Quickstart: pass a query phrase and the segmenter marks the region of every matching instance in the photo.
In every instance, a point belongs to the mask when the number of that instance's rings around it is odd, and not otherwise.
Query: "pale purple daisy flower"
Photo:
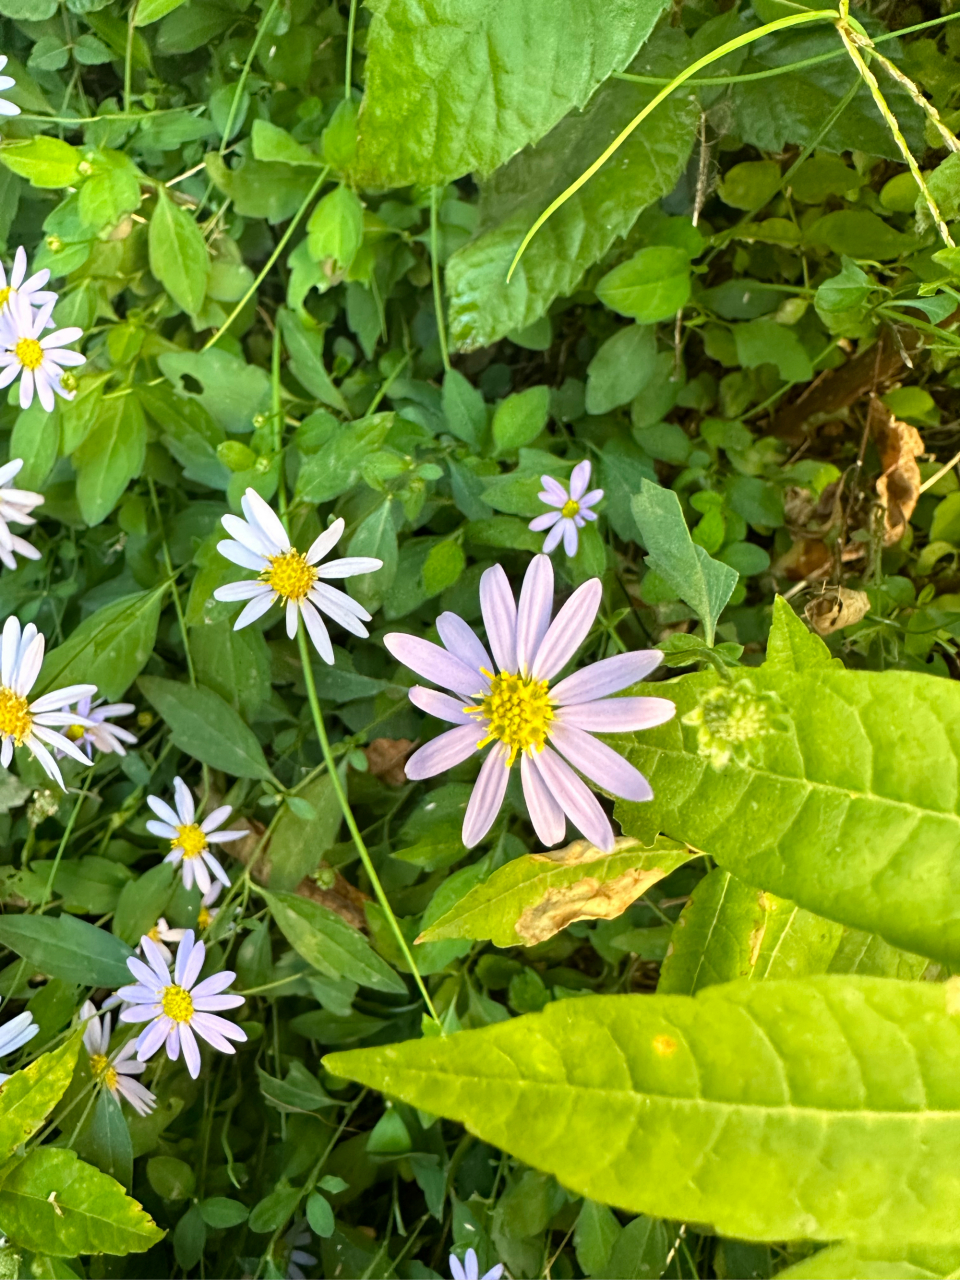
[[[15,553],[33,560],[42,559],[42,553],[25,540],[11,533],[9,524],[33,525],[37,522],[30,512],[44,501],[42,494],[9,487],[9,483],[25,465],[22,459],[12,459],[0,468],[0,561],[11,570],[16,569]]]
[[[154,1094],[139,1081],[132,1078],[146,1071],[146,1064],[132,1059],[136,1049],[135,1041],[127,1041],[112,1055],[108,1052],[111,1033],[111,1014],[105,1013],[101,1020],[92,1002],[88,1000],[81,1007],[80,1018],[87,1021],[83,1034],[83,1041],[89,1057],[91,1071],[96,1082],[109,1090],[115,1100],[125,1099],[139,1115],[145,1116],[154,1110],[157,1100]]]
[[[34,1022],[32,1012],[24,1011],[17,1015],[0,1028],[0,1057],[4,1057],[20,1049],[38,1033],[41,1028]],[[10,1078],[8,1074],[0,1073],[0,1085]]]
[[[246,830],[220,831],[216,828],[232,814],[232,806],[219,806],[199,824],[195,820],[196,812],[193,797],[183,780],[176,776],[174,783],[176,811],[158,797],[147,795],[147,804],[161,821],[147,820],[146,827],[151,834],[170,840],[172,849],[163,861],[176,865],[182,862],[183,887],[190,889],[195,881],[203,894],[211,889],[210,871],[227,887],[230,883],[228,875],[210,850],[209,845],[227,843],[248,835]]]
[[[176,1061],[182,1048],[188,1072],[195,1079],[199,1074],[201,1062],[196,1034],[219,1051],[232,1054],[236,1052],[230,1041],[245,1042],[248,1036],[239,1026],[217,1015],[216,1011],[237,1007],[245,1001],[243,995],[224,993],[236,976],[233,971],[224,970],[195,985],[205,959],[205,947],[189,929],[179,944],[173,977],[160,951],[147,935],[140,940],[147,963],[135,957],[128,958],[127,965],[138,983],[118,989],[117,995],[129,1005],[118,1015],[121,1021],[134,1023],[150,1021],[136,1039],[137,1058],[142,1062],[148,1060],[164,1043],[169,1059]]]
[[[0,262],[0,314],[4,311],[13,298],[19,298],[34,307],[41,307],[47,304],[55,304],[58,296],[55,292],[42,289],[50,277],[50,269],[43,269],[25,280],[28,262],[26,250],[21,245],[15,253],[13,266],[8,280],[2,264]]]
[[[0,116],[15,116],[20,114],[20,109],[17,105],[0,97]],[[0,92],[8,90],[14,87],[16,83],[15,78],[8,76],[0,75]],[[0,72],[4,69],[8,61],[7,55],[0,55]]]
[[[590,460],[584,460],[575,466],[571,475],[569,491],[558,481],[547,475],[540,476],[544,489],[537,495],[543,503],[554,509],[533,519],[528,526],[534,533],[549,529],[542,549],[545,554],[551,553],[562,540],[567,557],[575,557],[578,547],[578,532],[586,523],[597,519],[596,513],[590,510],[603,496],[603,489],[587,490],[591,472]]]
[[[74,725],[81,717],[66,709],[73,702],[96,693],[96,685],[78,684],[49,692],[29,703],[28,696],[40,672],[46,639],[31,622],[21,630],[19,620],[11,615],[4,624],[0,652],[0,767],[9,768],[15,748],[25,744],[51,779],[66,791],[59,768],[48,745],[86,765],[92,763],[68,738],[54,731],[54,727]]]
[[[674,703],[664,698],[608,698],[647,676],[664,656],[657,649],[627,653],[598,661],[550,686],[550,682],[565,667],[589,633],[601,601],[601,580],[592,578],[574,592],[551,623],[554,584],[553,563],[542,553],[528,566],[517,605],[502,566],[493,565],[480,580],[480,605],[493,659],[470,627],[456,613],[442,613],[436,623],[444,648],[412,635],[392,633],[383,638],[390,653],[418,674],[455,692],[457,698],[417,685],[409,691],[410,700],[423,711],[459,726],[438,736],[413,754],[404,767],[409,780],[422,780],[452,768],[491,742],[495,743],[482,766],[465,815],[462,841],[470,849],[487,833],[501,807],[512,763],[519,753],[523,791],[535,831],[546,846],[563,840],[566,815],[591,843],[606,852],[614,848],[613,828],[600,804],[575,769],[612,794],[637,802],[652,799],[652,789],[636,768],[591,734],[635,731],[662,724],[675,715]]]
[[[353,635],[366,639],[369,633],[363,623],[371,620],[371,614],[347,594],[327,585],[322,579],[341,579],[370,573],[382,568],[382,560],[370,557],[346,557],[318,564],[340,539],[345,526],[342,517],[318,536],[305,555],[294,548],[278,516],[254,489],[248,488],[240,503],[246,519],[231,515],[224,516],[221,523],[234,540],[220,541],[218,551],[238,566],[259,572],[258,580],[229,583],[214,590],[214,598],[220,601],[248,600],[233,626],[236,631],[260,618],[277,600],[284,600],[288,638],[295,638],[301,615],[315,648],[323,660],[332,665],[335,659],[328,631],[320,615],[325,613]]]
[[[21,375],[19,406],[25,410],[32,404],[34,388],[42,406],[48,413],[54,408],[54,393],[68,400],[73,399],[76,390],[68,390],[63,384],[64,367],[79,366],[86,362],[81,353],[65,349],[66,345],[83,337],[83,330],[77,327],[64,328],[42,337],[51,315],[53,304],[49,302],[36,312],[20,298],[12,297],[0,315],[0,388],[6,387]]]
[[[94,747],[105,754],[113,753],[123,756],[127,753],[123,744],[137,744],[137,738],[130,731],[107,722],[111,717],[131,714],[136,710],[135,705],[127,703],[105,704],[105,698],[95,702],[88,696],[77,701],[78,722],[67,729],[66,736],[83,748],[91,761]]]
[[[471,1247],[466,1250],[463,1264],[452,1252],[449,1257],[449,1263],[452,1280],[499,1280],[504,1271],[503,1263],[498,1263],[484,1274],[483,1278],[479,1276],[479,1261],[475,1250]]]

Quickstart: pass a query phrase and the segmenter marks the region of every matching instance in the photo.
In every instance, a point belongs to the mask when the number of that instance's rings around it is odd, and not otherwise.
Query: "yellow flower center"
[[[0,289],[0,311],[6,305],[13,291],[12,286],[6,286]]]
[[[175,1022],[180,1023],[188,1023],[193,1016],[194,1010],[192,999],[188,991],[178,985],[172,985],[164,988],[161,1002],[164,1014]]]
[[[202,931],[207,929],[212,922],[213,916],[206,906],[202,905],[199,911],[197,920],[198,928]]]
[[[535,749],[541,751],[545,745],[548,727],[555,715],[549,694],[549,682],[502,672],[498,676],[492,677],[490,691],[478,708],[465,708],[469,714],[475,714],[487,722],[488,736],[478,745],[481,747],[496,739],[505,743],[511,749],[507,764],[513,764],[518,751]]]
[[[33,717],[29,711],[27,698],[19,695],[6,686],[0,686],[0,737],[13,737],[16,745],[20,746],[25,738],[30,733]]]
[[[76,742],[82,739],[86,731],[83,725],[71,725],[65,731],[65,736],[71,741]]]
[[[170,843],[173,848],[181,848],[184,859],[194,859],[201,856],[208,846],[206,836],[198,824],[194,823],[177,827],[178,837]]]
[[[39,342],[33,338],[21,338],[17,343],[14,349],[14,353],[20,364],[32,372],[41,366],[44,356],[44,352]]]
[[[562,517],[567,518],[572,518],[577,515],[580,509],[580,504],[575,500],[571,498],[564,504],[561,510]]]
[[[107,1056],[103,1054],[92,1054],[90,1058],[90,1066],[95,1079],[109,1089],[115,1090],[118,1079],[118,1074],[115,1068],[111,1065]]]
[[[307,563],[306,557],[295,549],[270,558],[271,568],[263,573],[262,577],[276,593],[284,599],[299,601],[306,597],[316,578],[316,570]]]
[[[155,943],[160,943],[161,941],[158,923],[148,931],[147,936]]]

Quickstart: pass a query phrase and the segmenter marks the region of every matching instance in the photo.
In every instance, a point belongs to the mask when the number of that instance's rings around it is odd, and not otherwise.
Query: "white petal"
[[[337,543],[342,535],[345,525],[343,518],[338,518],[332,525],[318,536],[311,545],[306,554],[307,563],[314,565],[324,557]]]
[[[249,522],[259,530],[268,545],[277,549],[272,554],[279,554],[291,548],[291,543],[282,522],[266,501],[252,488],[247,488],[241,502],[241,506]]]

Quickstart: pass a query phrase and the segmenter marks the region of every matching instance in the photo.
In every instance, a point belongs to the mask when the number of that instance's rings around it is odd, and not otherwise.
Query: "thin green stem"
[[[279,323],[274,327],[273,336],[271,366],[271,410],[275,435],[275,448],[278,459],[278,503],[281,514],[285,516],[287,509],[287,501],[283,470],[283,430],[284,422],[282,410],[280,372],[281,366],[282,342]]]
[[[135,32],[135,20],[140,0],[133,0],[128,14],[124,69],[124,79],[123,96],[124,112],[129,114],[131,107],[132,85],[132,69],[133,47]]]
[[[52,894],[54,881],[64,852],[83,803],[89,791],[90,777],[89,771],[81,790],[78,795],[58,847],[53,864],[37,913],[42,915]]]
[[[542,212],[525,236],[506,275],[509,282],[524,252],[540,228],[554,213],[592,177],[660,103],[701,69],[731,53],[777,31],[816,21],[836,22],[840,16],[835,10],[815,10],[788,16],[765,25],[724,44],[692,63],[654,96],[651,100],[617,136],[595,161]]]
[[[252,63],[257,51],[262,36],[270,24],[278,7],[279,0],[272,0],[270,7],[261,17],[254,40],[249,51],[236,86],[221,141],[218,155],[222,156],[231,136],[236,115],[245,87]]]
[[[345,100],[350,100],[352,93],[352,69],[357,0],[350,0],[345,61],[345,90],[344,94]]]
[[[444,369],[449,371],[451,367],[447,343],[439,269],[438,250],[438,204],[437,195],[438,189],[435,185],[431,190],[430,217],[430,240],[431,270],[438,337]]]
[[[366,872],[404,958],[414,977],[430,1016],[439,1025],[440,1021],[416,963],[385,893],[352,811],[332,754],[315,685],[305,629],[302,625],[297,628],[297,638],[310,707],[324,760],[347,826]]]
[[[190,646],[187,627],[179,595],[179,591],[166,538],[163,520],[153,479],[148,476],[147,481],[152,504],[159,528],[164,563],[171,582],[171,591],[183,643],[191,686],[197,688],[197,681]]]
[[[278,259],[310,204],[319,191],[329,172],[329,166],[325,166],[289,224],[283,235],[253,283],[221,326],[200,350],[205,351],[215,344],[233,322],[256,291]]]

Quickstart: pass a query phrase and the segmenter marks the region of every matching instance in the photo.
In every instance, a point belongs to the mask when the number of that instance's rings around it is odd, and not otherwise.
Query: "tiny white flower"
[[[42,559],[41,552],[26,541],[10,531],[9,524],[33,525],[37,522],[30,512],[44,501],[42,494],[9,487],[9,483],[19,472],[24,464],[22,459],[14,459],[0,467],[0,561],[11,570],[16,568],[15,553],[33,560]]]
[[[187,932],[187,928],[172,928],[164,917],[160,917],[154,927],[145,935],[154,943],[168,965],[173,962],[173,955],[166,943],[179,943]],[[197,921],[198,930],[207,930],[217,916],[219,909],[211,908],[222,890],[224,884],[218,879],[213,879],[209,889],[203,894]],[[137,953],[142,955],[142,948],[138,946]]]
[[[118,1016],[124,1022],[149,1022],[136,1039],[138,1060],[146,1062],[164,1043],[169,1059],[176,1061],[182,1049],[189,1074],[195,1079],[199,1074],[201,1062],[196,1033],[219,1051],[232,1054],[236,1052],[230,1041],[245,1042],[247,1034],[235,1024],[217,1015],[214,1011],[237,1007],[244,1002],[244,996],[224,993],[236,976],[232,971],[222,971],[195,985],[205,959],[205,947],[189,929],[178,947],[173,978],[161,953],[149,937],[142,937],[141,944],[148,963],[131,956],[126,964],[138,982],[118,989],[117,995],[129,1005]]]
[[[259,618],[279,599],[285,602],[287,635],[294,639],[301,614],[313,644],[323,660],[332,665],[335,659],[329,635],[320,614],[325,613],[352,634],[365,639],[369,634],[363,623],[371,620],[371,614],[347,594],[327,585],[322,579],[341,579],[370,573],[382,568],[382,560],[369,557],[350,557],[319,563],[341,538],[345,521],[340,518],[316,539],[305,555],[293,547],[280,519],[254,489],[248,488],[241,502],[246,520],[232,515],[223,516],[222,524],[233,539],[218,543],[219,552],[238,566],[259,572],[258,580],[231,583],[216,589],[213,596],[220,601],[248,600],[233,626],[236,631]]]
[[[25,1010],[0,1028],[0,1057],[4,1057],[21,1048],[38,1033],[39,1027],[33,1022],[33,1014]],[[0,1073],[0,1085],[10,1078],[8,1074]]]
[[[20,114],[20,108],[16,105],[0,97],[0,116],[15,116]],[[8,76],[0,75],[0,92],[8,90],[14,87],[16,83],[15,78]],[[4,69],[8,61],[7,55],[0,55],[0,73]]]
[[[154,1110],[157,1100],[154,1094],[139,1081],[132,1078],[146,1071],[145,1063],[132,1059],[136,1049],[135,1041],[129,1040],[110,1056],[111,1015],[107,1013],[98,1018],[94,1004],[88,1000],[81,1007],[80,1018],[87,1021],[82,1037],[89,1057],[91,1071],[97,1083],[108,1089],[116,1100],[125,1099],[139,1115],[145,1116]]]
[[[8,280],[2,264],[0,262],[0,313],[7,309],[12,298],[18,298],[30,305],[38,308],[48,304],[55,304],[58,297],[57,293],[42,289],[50,277],[50,269],[44,269],[25,279],[28,261],[25,249],[21,245],[15,253],[13,266]]]
[[[89,696],[78,700],[77,706],[78,722],[67,729],[66,736],[85,750],[88,757],[92,760],[94,747],[105,754],[115,753],[123,757],[126,753],[123,743],[136,744],[138,738],[129,731],[108,722],[111,717],[131,714],[136,709],[133,703],[104,704],[105,698],[93,703]],[[0,556],[2,556],[2,545],[0,545]]]
[[[96,685],[78,684],[49,692],[29,703],[28,696],[40,672],[46,641],[31,622],[21,631],[19,620],[11,615],[4,625],[0,649],[0,767],[9,768],[15,746],[26,745],[51,779],[66,791],[58,765],[45,743],[85,765],[92,763],[74,743],[52,728],[72,725],[80,721],[78,714],[65,709],[73,702],[96,693]]]
[[[591,471],[591,462],[585,459],[574,467],[571,477],[569,491],[558,481],[547,475],[540,476],[544,487],[537,497],[553,510],[533,519],[528,526],[534,533],[549,529],[543,548],[544,554],[550,554],[563,539],[564,549],[568,557],[576,556],[578,548],[579,529],[588,521],[597,520],[597,514],[590,509],[603,497],[604,490],[598,489],[587,492]]]
[[[11,297],[0,315],[0,389],[7,386],[21,376],[20,405],[24,410],[32,404],[34,388],[42,406],[48,413],[53,410],[55,393],[66,399],[72,399],[76,391],[68,390],[63,385],[64,368],[85,364],[85,357],[77,352],[64,349],[66,345],[81,338],[84,332],[79,327],[67,327],[41,338],[54,306],[49,302],[36,313],[19,297]]]
[[[463,1265],[454,1253],[449,1256],[449,1263],[452,1280],[500,1280],[504,1270],[503,1264],[499,1263],[486,1272],[483,1277],[479,1277],[479,1264],[476,1252],[472,1247],[466,1250]]]
[[[228,875],[210,850],[209,845],[226,843],[247,836],[247,830],[220,831],[216,828],[232,814],[232,807],[224,805],[217,808],[199,824],[195,821],[195,804],[189,789],[178,776],[174,781],[176,812],[162,800],[154,796],[147,796],[147,803],[161,821],[148,820],[146,826],[151,833],[171,841],[171,850],[164,860],[175,865],[182,862],[183,885],[188,889],[196,882],[203,894],[211,889],[210,871],[225,885],[229,886],[230,882]]]

